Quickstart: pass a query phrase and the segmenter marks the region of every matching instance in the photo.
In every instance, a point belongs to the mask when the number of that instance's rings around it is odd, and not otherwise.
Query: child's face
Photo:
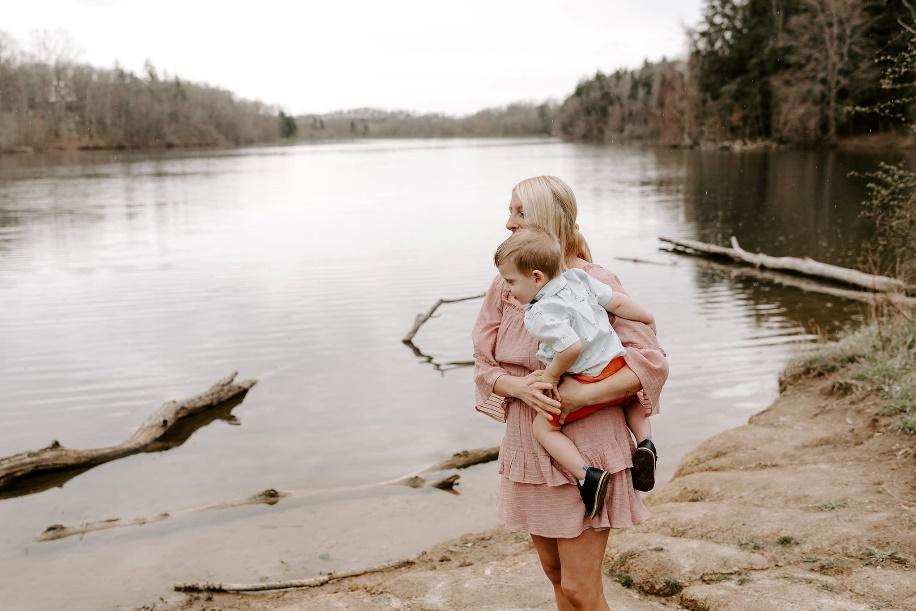
[[[513,297],[520,303],[524,305],[530,303],[547,280],[544,274],[539,270],[535,270],[528,274],[522,274],[517,268],[513,262],[502,264],[498,268],[500,273],[504,280],[507,284]]]

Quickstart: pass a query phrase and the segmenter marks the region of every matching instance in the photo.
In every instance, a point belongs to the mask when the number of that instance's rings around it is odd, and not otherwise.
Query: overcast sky
[[[685,28],[698,22],[703,0],[464,0],[456,3],[431,0],[326,0],[322,2],[269,0],[5,0],[0,28],[26,44],[33,30],[68,30],[80,51],[79,60],[109,68],[116,60],[129,69],[140,70],[148,57],[160,70],[231,89],[240,95],[276,104],[293,113],[322,112],[363,106],[460,114],[519,100],[563,99],[583,77],[621,67],[636,67],[644,60],[685,55]]]

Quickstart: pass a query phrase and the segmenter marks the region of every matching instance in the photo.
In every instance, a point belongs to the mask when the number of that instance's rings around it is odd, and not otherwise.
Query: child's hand
[[[548,383],[552,385],[555,391],[557,387],[559,382],[559,376],[554,376],[546,372],[546,370],[541,373],[540,380],[542,382]]]

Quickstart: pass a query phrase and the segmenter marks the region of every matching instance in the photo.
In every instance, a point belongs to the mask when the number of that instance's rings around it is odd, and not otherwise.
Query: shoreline
[[[916,485],[913,436],[895,429],[892,415],[883,415],[879,394],[847,392],[849,360],[836,367],[808,367],[784,374],[778,399],[743,425],[708,438],[684,457],[672,479],[645,498],[653,518],[633,529],[612,532],[604,558],[605,592],[612,609],[688,608],[697,610],[794,609],[916,609]],[[357,609],[552,608],[554,597],[527,536],[498,530],[463,535],[433,547],[410,560],[406,566],[345,578],[310,588],[241,594],[172,594],[165,606],[151,605],[141,608],[202,611],[206,609],[261,610],[343,607]]]
[[[71,153],[114,152],[153,153],[183,151],[197,151],[238,149],[262,146],[292,146],[304,144],[338,143],[366,140],[391,140],[412,139],[419,140],[442,139],[524,139],[553,138],[569,143],[593,144],[587,141],[569,139],[557,134],[534,133],[530,134],[456,135],[396,135],[351,137],[305,138],[281,138],[240,143],[225,142],[176,144],[164,144],[160,146],[142,146],[106,145],[95,143],[73,144],[50,144],[41,148],[23,146],[0,149],[0,158],[39,155],[46,153]],[[852,152],[910,151],[916,148],[916,140],[912,136],[893,132],[880,133],[843,137],[833,145],[826,143],[796,144],[781,143],[775,140],[739,140],[705,141],[687,144],[634,139],[600,143],[592,143],[608,146],[645,146],[669,149],[696,150],[701,151],[756,152],[804,150],[832,150]]]

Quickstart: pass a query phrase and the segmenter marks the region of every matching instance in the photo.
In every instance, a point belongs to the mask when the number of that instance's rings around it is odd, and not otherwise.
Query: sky
[[[72,38],[77,60],[104,67],[119,65],[139,72],[148,58],[161,72],[230,89],[240,95],[273,104],[298,115],[362,107],[462,114],[515,101],[563,100],[583,78],[663,57],[683,57],[687,51],[685,29],[699,22],[703,0],[464,0],[456,3],[431,0],[327,0],[323,1],[237,0],[0,0],[4,9],[0,27],[27,48],[38,32],[46,31]]]

